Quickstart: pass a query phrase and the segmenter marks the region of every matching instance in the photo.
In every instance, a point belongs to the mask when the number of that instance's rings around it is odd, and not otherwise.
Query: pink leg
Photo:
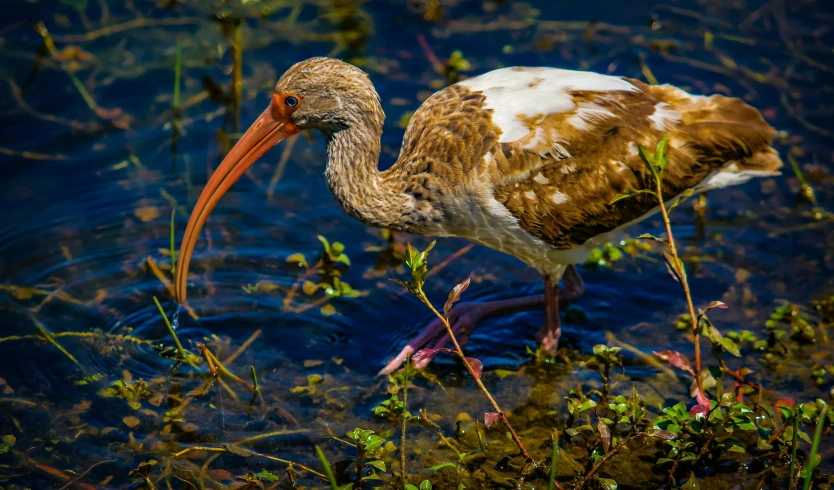
[[[475,327],[480,320],[489,316],[508,314],[545,307],[546,313],[545,325],[536,338],[541,342],[546,343],[546,348],[550,349],[550,345],[555,347],[558,343],[558,335],[552,332],[559,332],[559,301],[568,302],[577,299],[584,291],[584,285],[574,266],[569,266],[564,276],[564,285],[560,296],[555,285],[545,281],[545,294],[513,299],[483,303],[468,303],[455,306],[450,313],[449,321],[453,331],[462,347],[467,343]],[[399,368],[408,356],[422,348],[434,349],[443,347],[449,343],[450,339],[442,322],[438,319],[430,324],[381,370],[380,374],[389,374]],[[424,368],[430,361],[423,361],[415,367]],[[547,334],[542,336],[543,331]]]
[[[574,266],[570,266],[565,272],[563,279],[563,287],[559,288],[557,284],[553,283],[548,276],[543,276],[545,289],[545,322],[536,335],[537,342],[551,355],[556,355],[559,339],[561,335],[561,327],[559,311],[560,301],[571,301],[584,294],[584,285]]]
[[[546,351],[552,355],[556,353],[561,332],[561,328],[559,310],[559,290],[558,285],[551,281],[549,277],[544,276],[545,296],[545,319],[544,324],[537,334],[536,338],[538,342]]]

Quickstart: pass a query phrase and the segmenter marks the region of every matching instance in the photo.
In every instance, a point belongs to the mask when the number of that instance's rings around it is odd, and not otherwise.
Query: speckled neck
[[[352,120],[341,129],[325,132],[329,160],[325,171],[326,183],[339,204],[347,214],[370,226],[383,228],[400,229],[413,209],[413,198],[403,192],[396,175],[391,175],[391,171],[379,172],[378,163],[381,147],[382,122],[380,117],[376,120]]]

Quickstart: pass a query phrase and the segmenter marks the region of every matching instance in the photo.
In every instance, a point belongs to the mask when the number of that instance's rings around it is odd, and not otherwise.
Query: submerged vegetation
[[[831,19],[817,1],[658,4],[652,12],[633,5],[622,18],[554,8],[547,2],[491,0],[393,2],[337,0],[133,1],[36,0],[26,16],[0,26],[5,130],[0,155],[9,167],[0,232],[0,490],[145,488],[150,489],[398,488],[408,490],[498,488],[599,489],[829,489],[834,481],[834,353],[828,331],[834,320],[832,194]],[[390,117],[383,153],[395,158],[401,132],[421,100],[440,87],[497,66],[538,64],[597,70],[746,98],[781,131],[778,146],[789,164],[785,177],[671,204],[638,235],[596,249],[585,266],[590,293],[565,310],[563,346],[554,358],[533,349],[532,335],[542,318],[532,313],[486,323],[468,346],[418,351],[402,369],[384,378],[372,375],[410,333],[438,317],[447,327],[451,304],[494,294],[514,295],[529,278],[511,260],[451,239],[417,250],[407,238],[387,230],[365,233],[361,226],[336,213],[320,182],[323,147],[313,134],[298,135],[240,183],[239,201],[217,211],[205,232],[206,254],[199,258],[192,304],[179,307],[172,302],[176,233],[203,181],[260,106],[283,68],[314,53],[341,57],[371,72]],[[658,186],[648,193],[661,204],[666,139],[656,148],[639,149]],[[414,365],[430,357],[436,361],[424,371]]]

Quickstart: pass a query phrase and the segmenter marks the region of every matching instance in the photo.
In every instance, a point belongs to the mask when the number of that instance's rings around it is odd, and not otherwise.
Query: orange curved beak
[[[280,96],[274,95],[269,106],[247,130],[213,174],[203,190],[191,214],[180,248],[176,270],[175,293],[177,301],[181,304],[185,303],[189,265],[197,239],[209,215],[223,196],[240,177],[257,161],[274,146],[284,139],[297,133],[301,130],[292,122],[290,109],[283,104]]]

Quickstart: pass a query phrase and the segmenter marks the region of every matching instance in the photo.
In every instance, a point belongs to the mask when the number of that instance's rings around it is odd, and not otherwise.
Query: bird
[[[386,171],[378,170],[385,113],[369,75],[352,64],[328,57],[316,57],[293,64],[278,80],[267,107],[232,148],[210,178],[193,208],[181,243],[175,280],[176,301],[185,304],[189,266],[199,233],[220,199],[248,168],[281,141],[304,130],[319,130],[325,137],[328,160],[323,176],[338,205],[350,216],[367,225],[415,235],[462,238],[512,256],[538,271],[544,283],[543,294],[500,301],[458,304],[449,315],[452,330],[464,346],[482,318],[524,310],[544,310],[544,322],[535,339],[548,352],[555,354],[561,333],[559,305],[578,299],[585,287],[575,265],[583,263],[594,248],[612,240],[658,211],[657,198],[643,191],[654,187],[651,171],[639,153],[665,140],[668,163],[663,173],[662,194],[671,203],[692,193],[741,184],[755,177],[778,176],[782,161],[772,145],[777,133],[754,107],[735,97],[691,94],[673,85],[650,85],[633,78],[547,67],[511,67],[497,69],[450,85],[429,96],[410,118],[398,158]],[[451,340],[439,319],[430,324],[383,367],[381,374],[392,373],[420,348],[439,348]]]

